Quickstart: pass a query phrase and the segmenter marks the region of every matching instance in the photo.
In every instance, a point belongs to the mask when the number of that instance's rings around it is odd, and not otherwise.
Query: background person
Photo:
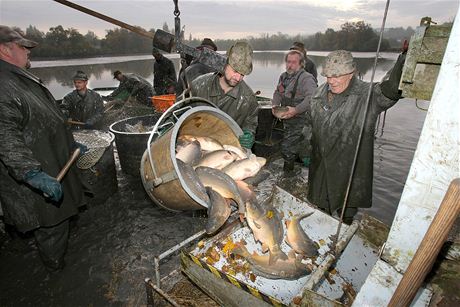
[[[311,116],[307,116],[307,125],[311,126],[312,135],[311,139],[312,153],[309,171],[309,180],[308,199],[331,215],[342,207],[357,145],[370,84],[360,80],[355,75],[356,65],[350,51],[338,50],[330,53],[326,58],[321,74],[328,80],[318,88],[311,100]],[[401,98],[398,88],[405,57],[405,51],[398,58],[394,66],[386,75],[380,83],[374,84],[359,151],[344,218],[344,222],[350,224],[359,207],[371,207],[372,199],[374,136],[375,125],[378,115],[392,106]]]
[[[172,61],[164,56],[158,49],[154,48],[152,50],[152,54],[155,59],[153,69],[154,76],[153,83],[155,92],[157,95],[174,94],[176,86],[176,73],[174,65]]]
[[[124,98],[131,96],[135,99],[137,103],[145,105],[151,106],[151,102],[150,97],[155,95],[152,85],[146,80],[140,76],[134,73],[124,74],[118,70],[113,73],[115,79],[117,79],[120,83],[117,89],[115,89],[110,95],[103,97],[108,100],[113,100],[120,96]]]
[[[290,50],[296,50],[302,52],[304,56],[305,62],[304,67],[305,71],[311,74],[312,74],[315,79],[316,84],[317,82],[317,70],[316,66],[312,60],[307,56],[307,50],[302,42],[294,42],[292,46],[291,45]]]
[[[253,51],[250,45],[245,42],[237,42],[231,47],[227,53],[227,62],[222,72],[209,73],[201,76],[192,81],[191,88],[191,92],[192,96],[202,97],[214,103],[220,109],[229,115],[243,129],[243,134],[240,138],[240,144],[246,148],[252,148],[254,141],[254,137],[258,122],[258,104],[255,96],[251,88],[245,83],[243,79],[245,75],[249,75],[252,71],[252,55]]]
[[[288,108],[288,111],[282,114],[279,118],[283,120],[284,131],[283,138],[281,142],[281,151],[284,161],[284,165],[283,169],[286,175],[292,175],[294,170],[294,165],[303,137],[302,131],[305,124],[306,117],[306,113],[310,106],[310,100],[317,87],[314,77],[303,69],[304,62],[304,58],[302,53],[296,50],[291,50],[286,54],[285,59],[286,71],[281,74],[271,102],[273,106],[283,106]]]
[[[64,97],[60,106],[62,111],[69,119],[74,121],[83,122],[85,126],[77,125],[71,126],[76,129],[93,129],[97,127],[99,122],[103,116],[104,108],[102,97],[96,92],[87,88],[88,80],[88,76],[82,71],[77,71],[73,78],[75,90],[68,94]]]
[[[69,218],[77,213],[83,194],[82,186],[75,166],[71,168],[60,183],[54,178],[69,159],[76,145],[65,118],[53,97],[37,77],[25,70],[30,67],[29,53],[38,44],[24,38],[17,32],[6,26],[0,26],[0,180],[0,200],[4,214],[6,224],[13,225],[21,232],[33,231],[39,253],[44,264],[49,271],[61,270],[64,266],[64,257],[67,247],[69,228]]]

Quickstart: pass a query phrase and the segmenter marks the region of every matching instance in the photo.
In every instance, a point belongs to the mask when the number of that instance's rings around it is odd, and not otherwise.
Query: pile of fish
[[[206,231],[209,235],[215,233],[227,220],[231,213],[231,204],[237,205],[241,220],[246,213],[245,203],[237,186],[246,178],[255,176],[266,163],[266,159],[252,155],[248,155],[242,148],[230,145],[224,145],[213,138],[209,137],[186,135],[182,135],[177,138],[175,152],[179,170],[184,178],[188,178],[189,188],[206,203],[208,208],[208,220],[206,226]]]
[[[125,128],[126,132],[135,133],[143,133],[151,131],[153,128],[153,126],[144,125],[142,121],[138,121],[136,124],[132,125],[131,125],[127,123],[125,124]]]

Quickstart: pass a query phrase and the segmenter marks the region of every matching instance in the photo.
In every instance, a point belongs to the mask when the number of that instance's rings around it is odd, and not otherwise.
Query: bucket
[[[176,95],[174,94],[166,94],[168,95],[164,95],[152,96],[151,99],[152,103],[156,111],[161,113],[165,111],[174,104],[174,103],[176,99]]]
[[[114,134],[110,132],[104,132],[97,130],[81,130],[72,132],[76,141],[87,146],[88,151],[77,160],[76,164],[80,171],[86,186],[93,193],[92,197],[87,197],[87,205],[96,205],[104,203],[107,199],[117,191],[118,187],[116,172],[115,162],[113,154],[113,146]]]
[[[150,133],[150,131],[140,132],[130,132],[127,125],[135,126],[141,123],[143,127],[149,127],[150,130],[155,124],[161,115],[159,114],[148,115],[132,117],[120,120],[112,124],[109,128],[111,132],[115,135],[115,141],[121,167],[122,171],[127,174],[135,176],[139,176],[140,162],[143,154],[145,150]]]
[[[155,179],[153,168],[149,160],[149,152],[145,150],[141,163],[141,176],[144,187],[150,198],[157,204],[171,211],[196,210],[207,208],[208,204],[195,193],[192,180],[187,180],[178,168],[175,152],[176,142],[177,138],[181,135],[208,136],[214,138],[222,144],[227,144],[240,147],[239,141],[237,136],[242,134],[242,130],[234,120],[222,111],[216,108],[207,106],[198,106],[190,109],[180,116],[174,126],[150,145],[150,153],[152,157],[153,166],[157,175]]]

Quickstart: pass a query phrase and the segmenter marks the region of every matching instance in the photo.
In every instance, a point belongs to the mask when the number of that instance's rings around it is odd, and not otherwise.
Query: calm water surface
[[[385,126],[381,135],[382,120],[375,140],[373,207],[367,211],[389,225],[394,216],[410,166],[426,113],[417,108],[413,99],[402,99],[395,106],[387,111]],[[90,87],[113,87],[118,86],[118,81],[112,78],[112,71],[134,72],[153,82],[153,59],[150,55],[130,56],[68,60],[50,61],[33,61],[31,71],[43,80],[57,100],[73,90],[72,77],[76,70],[83,70],[88,74]],[[271,97],[280,74],[284,69],[284,52],[255,52],[252,73],[244,78],[254,91],[260,90],[263,96]],[[354,53],[357,63],[357,67],[365,80],[371,80],[374,53]],[[379,81],[393,65],[397,55],[389,53],[382,53],[378,64],[374,80]],[[315,63],[320,73],[326,52],[310,52],[309,56]],[[177,71],[179,71],[179,57],[175,55],[167,56],[173,60]],[[323,77],[319,75],[319,85],[325,81]],[[427,102],[419,102],[419,106],[427,107]]]

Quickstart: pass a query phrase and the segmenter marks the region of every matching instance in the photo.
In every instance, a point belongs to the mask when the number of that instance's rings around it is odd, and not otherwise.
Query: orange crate
[[[166,111],[169,107],[173,105],[176,99],[176,95],[174,94],[169,94],[167,95],[151,96],[152,103],[155,108],[158,112],[162,112]]]

